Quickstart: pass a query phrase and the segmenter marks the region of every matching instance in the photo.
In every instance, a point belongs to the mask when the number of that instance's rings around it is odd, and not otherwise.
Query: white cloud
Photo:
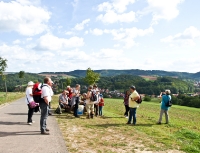
[[[44,50],[57,50],[69,48],[80,47],[84,45],[84,41],[83,38],[80,38],[75,36],[68,39],[62,38],[57,37],[51,34],[47,34],[42,36],[41,36],[38,41],[38,46],[37,44],[36,48]]]
[[[90,23],[90,19],[87,19],[85,20],[80,23],[76,24],[77,25],[73,28],[76,30],[80,30],[79,31],[84,29],[84,27],[89,21]]]
[[[73,35],[74,33],[75,32],[69,31],[64,34],[69,35]]]
[[[151,27],[147,29],[139,29],[135,27],[131,28],[122,29],[124,28],[122,28],[118,30],[114,29],[113,30],[109,30],[105,29],[104,32],[104,33],[108,34],[112,34],[113,35],[113,39],[124,43],[125,45],[124,47],[128,49],[132,47],[137,44],[134,39],[138,37],[142,37],[146,35],[152,34],[154,31],[155,30]]]
[[[127,10],[127,6],[130,4],[132,4],[136,1],[134,0],[112,0],[112,3],[108,2],[104,2],[104,3],[98,5],[98,11],[107,11],[105,12],[112,10],[116,11],[117,12],[122,13]]]
[[[111,11],[106,12],[106,14],[102,15],[104,14],[100,14],[97,18],[97,20],[99,20],[105,23],[109,23],[122,22],[130,23],[131,22],[136,21],[136,19],[135,12],[131,11],[128,13],[118,14],[111,10]]]
[[[195,39],[196,39],[200,38],[200,30],[199,30],[193,26],[188,27],[190,28],[185,29],[183,33],[179,33],[173,36],[171,36],[171,35],[165,38],[161,39],[161,42],[170,43],[172,47],[173,46],[175,45],[173,44],[186,45],[195,45]]]
[[[105,2],[99,5],[98,6],[98,11],[103,12],[105,12],[105,14],[101,14],[97,16],[97,20],[99,20],[105,23],[125,22],[128,23],[135,21],[137,21],[135,12],[131,11],[127,13],[124,12],[127,10],[127,5],[132,4],[136,1],[134,0],[113,0],[113,2],[112,3],[108,2]]]
[[[20,44],[22,42],[18,39],[14,41],[13,40],[13,44]]]
[[[96,28],[90,31],[93,35],[97,35],[98,36],[103,34],[103,30]]]
[[[178,5],[182,3],[185,0],[147,0],[149,6],[145,8],[142,12],[139,13],[143,14],[147,14],[151,13],[153,17],[152,22],[152,24],[157,24],[160,19],[170,20],[176,18],[179,14]]]
[[[19,2],[12,1],[8,3],[6,3],[2,1],[0,3],[0,31],[15,31],[21,34],[22,35],[31,36],[39,34],[47,30],[48,28],[46,24],[50,18],[50,15],[51,13],[47,11],[40,7],[36,7],[27,3],[30,1],[24,1],[22,4],[22,0],[21,0],[20,4]]]

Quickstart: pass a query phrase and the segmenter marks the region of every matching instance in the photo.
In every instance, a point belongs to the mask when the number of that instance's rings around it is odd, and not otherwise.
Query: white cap
[[[31,81],[29,81],[28,84],[28,86],[33,86],[35,84]]]

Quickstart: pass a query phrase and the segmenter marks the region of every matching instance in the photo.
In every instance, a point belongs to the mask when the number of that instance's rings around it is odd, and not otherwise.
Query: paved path
[[[48,127],[50,130],[50,135],[41,135],[40,132],[39,127],[40,113],[35,113],[33,116],[33,120],[36,122],[31,125],[27,125],[27,115],[28,109],[26,104],[24,98],[22,98],[8,105],[3,106],[0,106],[0,153],[67,153],[67,151],[66,146],[55,118],[54,116],[49,116],[47,121]]]

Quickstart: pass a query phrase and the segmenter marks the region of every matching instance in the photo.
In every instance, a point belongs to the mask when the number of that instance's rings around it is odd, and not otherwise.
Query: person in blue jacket
[[[169,106],[166,106],[167,102],[170,100],[171,100],[170,92],[171,94],[170,90],[165,90],[165,93],[163,93],[161,92],[160,96],[162,99],[161,104],[161,108],[160,115],[159,119],[157,123],[160,124],[161,124],[162,120],[163,113],[164,115],[165,113],[166,124],[170,123],[169,122],[169,113],[168,115]]]

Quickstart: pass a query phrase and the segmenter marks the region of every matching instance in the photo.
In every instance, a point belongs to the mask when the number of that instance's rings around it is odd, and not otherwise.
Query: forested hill
[[[154,94],[158,95],[161,91],[165,91],[165,89],[169,89],[173,92],[171,93],[187,93],[194,92],[194,86],[192,83],[183,81],[183,80],[177,78],[167,77],[158,77],[157,80],[153,81],[149,81],[142,78],[142,77],[130,75],[117,75],[119,76],[109,77],[101,77],[99,81],[98,80],[98,85],[100,88],[107,89],[114,91],[115,90],[119,90],[123,91],[128,89],[130,86],[131,85],[135,85],[139,93],[147,94],[151,95]],[[72,79],[72,86],[73,86],[77,83],[81,84],[82,85],[86,85],[87,87],[87,84],[85,83],[83,78],[74,78],[76,79]]]
[[[146,70],[132,69],[130,70],[93,70],[96,72],[101,74],[101,76],[109,76],[126,75],[131,75],[138,76],[142,75],[149,76],[168,76],[172,77],[187,78],[193,79],[198,78],[200,78],[200,72],[196,73],[178,72],[174,72],[158,70]],[[86,73],[86,70],[73,70],[75,71],[65,72],[56,72],[53,74],[64,74],[77,77],[85,77]],[[48,74],[46,73],[52,74],[52,72],[41,72],[46,74]]]

